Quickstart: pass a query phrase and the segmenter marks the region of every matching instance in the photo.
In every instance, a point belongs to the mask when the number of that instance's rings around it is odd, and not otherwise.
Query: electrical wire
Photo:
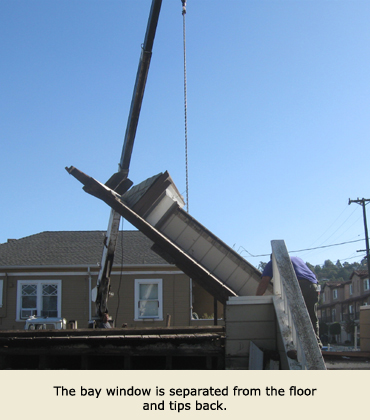
[[[350,241],[334,244],[321,246],[313,248],[308,248],[299,250],[289,251],[289,253],[295,253],[313,250],[331,247],[343,245],[351,243],[359,242],[365,240],[363,239],[359,239],[357,240]],[[244,247],[239,247],[240,250],[242,248],[242,252],[240,254],[244,251],[244,252],[248,253],[249,256],[254,258],[257,257],[269,256],[272,253],[255,255],[251,254],[248,250],[247,251]]]
[[[329,226],[318,238],[309,245],[309,247],[311,247],[320,239],[333,227],[345,212],[348,208],[348,205],[346,205],[342,212],[339,215]],[[345,223],[344,221],[341,226]],[[353,213],[352,211],[351,216]],[[323,243],[319,244],[322,245]]]

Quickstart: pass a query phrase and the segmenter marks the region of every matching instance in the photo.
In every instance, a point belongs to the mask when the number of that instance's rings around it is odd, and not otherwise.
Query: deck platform
[[[224,369],[224,344],[225,336],[223,327],[212,326],[210,327],[192,327],[174,328],[176,327],[131,329],[125,328],[101,329],[52,330],[20,331],[0,331],[0,369],[65,369],[72,370],[87,369],[91,370],[104,369],[154,369],[158,370],[167,369]]]

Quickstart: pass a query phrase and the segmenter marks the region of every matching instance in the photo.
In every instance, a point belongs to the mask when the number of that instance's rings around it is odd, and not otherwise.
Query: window
[[[332,309],[332,322],[335,322],[336,320],[336,309]]]
[[[354,313],[354,309],[353,305],[349,305],[349,313],[352,314]]]
[[[335,289],[333,291],[333,299],[337,299],[338,297],[338,291],[339,290]]]
[[[353,293],[353,287],[352,282],[349,286],[349,292],[351,296]]]
[[[370,290],[369,289],[369,279],[365,279],[363,282],[364,287],[364,291]]]
[[[135,320],[149,319],[153,319],[162,320],[163,318],[162,279],[156,279],[152,280],[146,279],[135,279]]]
[[[0,280],[0,309],[3,305],[3,280]]]
[[[49,317],[61,317],[61,280],[18,280],[17,295],[17,320],[22,320],[27,319],[30,315]]]

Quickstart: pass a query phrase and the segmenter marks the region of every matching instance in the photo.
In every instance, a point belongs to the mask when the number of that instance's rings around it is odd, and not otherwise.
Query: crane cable
[[[185,161],[186,183],[186,205],[187,211],[189,214],[189,201],[188,170],[188,150],[187,127],[187,89],[186,66],[186,27],[185,23],[186,7],[186,0],[181,0],[182,2],[183,29],[183,43],[184,65],[184,106],[185,128]]]

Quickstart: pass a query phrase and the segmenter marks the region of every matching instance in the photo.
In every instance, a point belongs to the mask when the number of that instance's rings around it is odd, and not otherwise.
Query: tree
[[[264,269],[267,264],[266,262],[263,262],[261,260],[258,266],[258,271],[259,269],[262,273]]]
[[[352,319],[348,319],[345,324],[344,327],[345,332],[350,335],[352,344],[353,344],[354,338],[355,327],[356,325],[355,321]]]
[[[329,328],[330,333],[332,336],[336,336],[341,334],[341,327],[340,323],[336,322],[332,324],[331,324]],[[336,342],[336,339],[332,341],[335,342]]]

